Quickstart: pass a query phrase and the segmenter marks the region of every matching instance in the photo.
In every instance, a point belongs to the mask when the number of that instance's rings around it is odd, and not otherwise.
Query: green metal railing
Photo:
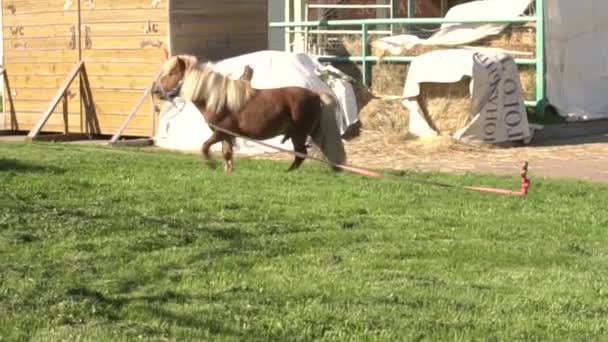
[[[361,56],[319,56],[319,61],[334,62],[357,62],[362,64],[362,83],[369,86],[369,63],[378,63],[379,57],[370,56],[367,46],[369,26],[374,25],[406,24],[413,25],[459,23],[463,24],[472,23],[519,23],[536,22],[535,47],[535,58],[529,59],[514,59],[518,65],[535,65],[535,100],[526,102],[527,106],[536,108],[537,115],[543,116],[545,111],[545,84],[544,71],[545,67],[544,34],[544,0],[535,0],[536,15],[532,16],[484,18],[485,19],[475,18],[450,19],[442,18],[414,18],[415,8],[415,1],[409,0],[408,4],[409,10],[408,18],[376,19],[338,20],[291,22],[273,22],[269,24],[269,28],[292,28],[296,27],[303,28],[317,27],[361,26],[362,46]],[[388,56],[381,59],[387,62],[408,63],[413,60],[414,56]]]

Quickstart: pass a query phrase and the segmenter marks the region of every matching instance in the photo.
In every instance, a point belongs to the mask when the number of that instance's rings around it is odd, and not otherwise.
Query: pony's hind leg
[[[233,138],[231,137],[225,137],[225,138],[222,142],[222,152],[224,159],[224,171],[228,172],[232,172],[233,170],[233,161],[232,163],[233,155]]]
[[[289,168],[288,172],[293,170],[298,169],[304,160],[307,154],[306,141],[306,136],[303,137],[299,135],[295,135],[297,136],[292,136],[291,140],[294,147],[294,151],[304,155],[302,156],[296,155],[293,162]]]
[[[207,163],[210,167],[214,167],[213,161],[210,154],[210,150],[211,146],[218,142],[222,140],[222,138],[221,134],[215,131],[214,130],[212,134],[203,144],[201,150],[204,158]]]

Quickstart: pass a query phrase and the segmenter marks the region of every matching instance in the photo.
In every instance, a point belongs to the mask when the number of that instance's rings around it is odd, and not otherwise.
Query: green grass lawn
[[[237,160],[233,175],[209,169],[194,155],[46,143],[42,144],[0,144],[0,340],[68,341],[179,340],[335,340],[432,341],[604,340],[608,333],[608,203],[607,186],[534,178],[529,197],[510,197],[420,185],[404,181],[368,179],[346,173],[334,174],[324,166],[307,161],[298,172],[286,173],[289,162]],[[516,169],[513,177],[430,174],[411,174],[407,176],[467,185],[481,185],[519,188]]]

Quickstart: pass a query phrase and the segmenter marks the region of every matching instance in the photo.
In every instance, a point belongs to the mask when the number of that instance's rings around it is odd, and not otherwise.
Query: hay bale
[[[448,84],[439,84],[425,83],[421,84],[421,93],[418,99],[429,124],[442,135],[450,136],[460,129],[466,126],[471,121],[470,110],[469,77],[464,77],[460,82]],[[360,86],[360,91],[355,91],[360,108],[361,129],[384,135],[394,142],[399,141],[408,141],[413,138],[409,133],[409,113],[399,100],[384,100],[380,98],[369,98],[369,91],[361,91],[364,87]],[[401,96],[410,64],[384,62],[381,57],[385,56],[387,52],[378,50],[371,43],[369,49],[373,55],[380,57],[380,61],[371,66],[371,84],[374,94],[382,96]],[[526,57],[535,53],[535,34],[534,25],[522,24],[513,24],[499,34],[474,43],[469,46],[493,48],[501,48],[511,51],[520,51]],[[535,96],[535,71],[534,66],[520,66],[520,78],[525,100],[533,100]],[[362,49],[361,40],[350,37],[342,37],[342,53],[356,56],[361,55]],[[436,46],[419,46],[405,52],[404,55],[415,56],[428,52],[445,48]],[[360,76],[361,68],[349,64],[353,70],[350,74],[356,71]],[[518,54],[513,54],[516,59]]]
[[[359,113],[359,118],[361,123],[362,129],[374,131],[389,134],[406,135],[409,130],[409,113],[399,100],[387,100],[379,98],[374,98],[368,102],[368,104],[361,109]]]
[[[439,133],[445,133],[451,135],[468,124],[471,120],[470,109],[471,111],[471,104],[469,90],[470,77],[464,77],[459,82],[442,84],[436,83],[422,83],[420,87],[420,93],[418,101],[431,127]]]
[[[382,61],[371,66],[371,86],[376,94],[385,95],[401,95],[402,93],[409,68],[409,64],[382,62]]]

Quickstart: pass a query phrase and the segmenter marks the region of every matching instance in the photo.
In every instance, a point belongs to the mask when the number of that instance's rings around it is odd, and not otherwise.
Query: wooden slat
[[[119,90],[115,89],[95,89],[93,94],[93,98],[96,103],[112,102],[117,103],[128,104],[132,105],[137,102],[141,95],[142,90],[127,90],[123,89]]]
[[[70,37],[51,38],[47,37],[46,38],[11,38],[5,39],[5,49],[9,50],[20,49],[20,48],[27,49],[70,49]]]
[[[163,51],[155,49],[145,49],[135,54],[131,51],[117,50],[83,50],[83,56],[89,65],[92,62],[149,62],[162,63],[165,57]],[[53,62],[63,62],[67,60],[74,60],[77,55],[76,51],[56,50],[47,51],[27,50],[18,50],[16,51],[5,51],[5,63],[30,63]]]
[[[73,66],[73,62],[59,62],[57,63],[45,63],[35,64],[25,63],[15,64],[11,64],[11,75],[15,76],[18,75],[65,75],[71,70]]]
[[[25,26],[21,29],[22,28],[13,27],[5,25],[3,28],[3,34],[6,39],[41,37],[48,37],[52,38],[63,37],[70,37],[71,33],[70,29],[73,25],[77,25],[75,20],[72,24],[67,22],[62,24],[61,23],[52,25],[30,26]]]
[[[11,82],[15,88],[47,88],[56,89],[60,87],[63,83],[65,79],[65,74],[61,75],[19,75],[10,77]]]
[[[83,58],[88,62],[96,62],[94,63],[103,62],[147,62],[162,63],[165,59],[164,51],[157,49],[144,49],[135,53],[133,51],[117,50],[83,50]]]
[[[96,23],[120,23],[139,22],[143,23],[149,20],[156,22],[163,22],[167,20],[167,13],[166,9],[159,8],[157,9],[144,9],[122,10],[118,12],[114,10],[106,10],[82,11],[81,16],[81,21],[83,25],[88,25]]]
[[[77,23],[77,12],[73,11],[47,12],[42,12],[25,14],[21,15],[3,15],[3,26],[24,26],[24,28],[32,26],[48,25],[51,23],[63,24],[70,23]]]
[[[29,99],[27,100],[19,101],[15,101],[15,108],[18,113],[23,112],[36,112],[40,113],[45,111],[49,106],[50,102],[48,99],[44,100],[33,100]],[[80,108],[80,97],[75,96],[68,100],[69,108]]]
[[[89,76],[90,83],[92,89],[105,89],[110,88],[114,89],[118,88],[123,89],[144,89],[152,82],[150,78],[145,76],[132,77],[116,76]]]
[[[35,63],[77,61],[78,59],[78,54],[76,50],[47,50],[49,51],[28,49],[29,50],[4,50],[4,60],[6,65],[14,63]]]
[[[12,11],[10,7],[12,5],[15,11],[15,15],[19,16],[27,14],[38,13],[66,12],[64,11],[65,0],[46,0],[42,1],[22,0],[3,1],[2,2],[4,16],[12,15]],[[75,1],[66,11],[74,13],[77,9],[77,4]]]
[[[149,37],[143,36],[132,36],[128,37],[91,37],[91,50],[97,50],[99,49],[104,50],[113,49],[132,50],[136,54],[138,50],[147,49],[157,49],[168,48],[167,40],[166,37],[156,36]]]
[[[91,29],[91,38],[100,37],[112,37],[133,36],[144,35],[153,37],[155,36],[166,37],[168,25],[163,21],[149,21],[142,17],[139,21],[127,23],[116,23],[94,24],[87,24]]]
[[[57,89],[55,88],[12,88],[11,92],[15,99],[16,103],[31,101],[46,101],[48,105],[48,103],[53,97],[56,93]],[[76,103],[78,100],[79,102],[80,94],[78,82],[74,82],[69,89],[69,93],[70,101]]]

